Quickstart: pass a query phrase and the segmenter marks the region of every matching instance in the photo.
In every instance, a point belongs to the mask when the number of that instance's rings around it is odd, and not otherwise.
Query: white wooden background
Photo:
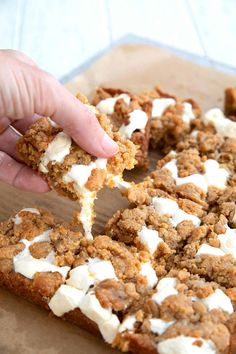
[[[30,56],[42,67],[60,79],[64,77],[77,68],[115,43],[134,40],[133,35],[140,37],[147,41],[156,42],[162,45],[178,50],[180,54],[218,68],[236,73],[236,0],[0,0],[0,48],[11,48],[21,50]]]

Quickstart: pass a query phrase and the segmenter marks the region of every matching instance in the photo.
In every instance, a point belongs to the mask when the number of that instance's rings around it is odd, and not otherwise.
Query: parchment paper
[[[179,58],[160,48],[142,45],[123,45],[112,50],[97,61],[85,72],[71,81],[65,86],[75,94],[78,90],[90,96],[97,85],[116,86],[129,89],[137,92],[150,88],[156,84],[160,84],[163,89],[184,97],[194,97],[201,105],[204,110],[216,106],[222,107],[223,91],[226,86],[236,85],[236,76],[232,76],[207,68],[202,67]],[[0,354],[62,354],[119,353],[105,345],[101,339],[95,337],[84,331],[53,316],[49,316],[47,312],[11,294],[7,290],[0,289]],[[75,204],[63,198],[59,197],[53,192],[41,195],[19,191],[0,182],[0,221],[8,218],[13,210],[19,210],[23,207],[31,207],[36,205],[42,207],[47,208],[60,217],[68,220],[76,208]],[[116,190],[103,190],[96,205],[97,219],[95,230],[100,233],[106,221],[117,209],[128,205]],[[141,171],[129,173],[128,178],[138,180],[144,175]],[[158,155],[156,152],[151,152],[153,166]]]

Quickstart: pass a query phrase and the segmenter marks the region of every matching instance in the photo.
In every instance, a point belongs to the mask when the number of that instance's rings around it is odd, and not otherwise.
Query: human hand
[[[37,119],[37,115],[49,117],[61,126],[67,134],[71,136],[75,141],[79,145],[85,150],[95,156],[102,157],[109,157],[113,155],[117,152],[118,148],[117,144],[109,137],[101,127],[93,113],[67,90],[55,79],[50,75],[39,68],[32,60],[22,53],[11,50],[0,50],[0,180],[19,188],[32,191],[45,192],[49,190],[48,186],[39,175],[23,164],[20,161],[16,151],[16,145],[19,135],[9,126],[10,124],[23,135],[30,125]]]

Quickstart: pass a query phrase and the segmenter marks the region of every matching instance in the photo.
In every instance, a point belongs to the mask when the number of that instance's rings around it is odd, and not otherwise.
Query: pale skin
[[[17,188],[38,192],[46,192],[50,189],[40,176],[21,162],[16,151],[16,145],[19,135],[9,126],[11,125],[23,135],[31,124],[40,116],[44,116],[49,117],[62,127],[66,133],[72,137],[79,146],[94,156],[108,158],[115,154],[118,150],[118,146],[104,131],[99,124],[94,114],[67,90],[54,78],[49,74],[39,68],[32,60],[22,53],[11,50],[0,50],[0,180]]]

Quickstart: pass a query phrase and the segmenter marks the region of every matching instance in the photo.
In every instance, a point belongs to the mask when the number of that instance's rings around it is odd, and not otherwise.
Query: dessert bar
[[[137,165],[139,167],[148,168],[148,153],[151,117],[151,102],[144,102],[141,107],[138,96],[125,90],[113,88],[108,88],[98,87],[92,102],[100,112],[107,114],[112,124],[113,131],[119,131],[122,137],[126,139],[130,139],[134,144],[138,146],[138,150],[136,155]]]
[[[91,232],[94,216],[94,201],[98,192],[103,186],[114,187],[121,187],[126,185],[122,178],[122,174],[125,169],[132,169],[136,163],[135,157],[136,153],[136,147],[130,140],[122,138],[118,132],[112,132],[110,123],[105,114],[100,114],[94,107],[87,105],[90,109],[94,110],[101,125],[106,131],[117,143],[119,147],[118,153],[113,157],[109,159],[93,157],[82,149],[49,118],[42,118],[36,121],[18,142],[18,151],[21,158],[25,163],[34,169],[39,171],[49,184],[51,188],[55,189],[58,193],[80,202],[81,206],[81,211],[78,219],[82,224],[87,238],[92,238]]]

